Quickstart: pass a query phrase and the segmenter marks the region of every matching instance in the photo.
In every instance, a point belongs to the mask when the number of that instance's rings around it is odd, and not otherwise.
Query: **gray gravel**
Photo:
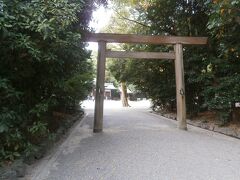
[[[182,131],[177,129],[176,122],[150,113],[147,109],[130,107],[132,108],[106,108],[104,116],[104,132],[99,134],[92,134],[93,109],[87,109],[87,115],[84,119],[72,132],[63,144],[54,153],[42,160],[37,167],[34,168],[31,174],[27,179],[40,180],[138,180],[157,180],[161,179],[174,180],[240,180],[240,142],[239,140],[216,133],[189,126],[189,131]],[[113,107],[109,101],[110,105],[106,107]]]

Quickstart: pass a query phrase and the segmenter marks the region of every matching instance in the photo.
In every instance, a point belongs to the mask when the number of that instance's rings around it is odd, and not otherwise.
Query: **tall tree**
[[[113,16],[112,16],[108,26],[106,26],[103,30],[104,32],[115,33],[136,33],[141,32],[142,28],[142,26],[146,26],[140,22],[135,20],[135,16],[137,16],[138,11],[136,11],[136,8],[141,1],[112,1],[112,6],[110,7],[114,10]],[[132,75],[129,71],[129,67],[131,62],[127,59],[111,59],[107,65],[111,73],[115,78],[117,80],[121,87],[121,98],[122,104],[125,108],[129,106],[128,99],[127,90],[127,86],[131,83],[131,79],[130,81]],[[132,47],[131,46],[124,44],[118,44],[120,45],[109,47],[111,48],[119,50],[128,50]]]
[[[140,34],[165,35],[199,36],[203,36],[207,35],[206,27],[208,19],[207,13],[208,9],[204,2],[205,1],[190,1],[164,0],[156,1],[144,1],[134,4],[134,1],[128,4],[132,8],[126,8],[122,10],[117,10],[116,15],[119,19],[113,22],[112,31],[116,29],[119,32]],[[154,106],[158,106],[173,109],[175,101],[175,86],[174,63],[167,61],[146,61],[133,61],[129,63],[132,70],[131,76],[134,76],[130,79],[136,86],[147,94],[153,100]],[[186,48],[184,52],[184,58],[186,74],[186,81],[187,101],[188,111],[193,112],[197,112],[203,103],[202,90],[203,90],[204,78],[198,78],[204,76],[203,71],[207,67],[208,63],[206,61],[206,49]],[[128,50],[149,51],[173,51],[173,47],[169,46],[164,46],[132,45],[128,46],[124,45],[123,47]],[[117,28],[113,25],[118,24]],[[137,71],[135,70],[137,66]]]
[[[124,107],[128,107],[130,106],[128,102],[127,87],[127,83],[130,75],[128,71],[128,62],[127,60],[119,59],[113,59],[115,60],[110,60],[108,64],[108,67],[111,73],[114,77],[120,84],[121,88],[121,96],[122,106]]]

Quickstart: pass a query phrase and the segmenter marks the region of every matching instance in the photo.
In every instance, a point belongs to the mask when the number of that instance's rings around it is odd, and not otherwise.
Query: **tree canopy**
[[[195,36],[205,36],[209,37],[209,42],[207,47],[184,47],[184,59],[187,109],[188,113],[194,115],[201,111],[209,110],[217,112],[221,121],[224,123],[231,119],[231,113],[234,111],[235,103],[240,101],[239,76],[239,58],[240,10],[240,1],[234,1],[216,0],[212,1],[204,0],[199,1],[195,0],[153,0],[149,1],[129,1],[113,1],[113,5],[115,10],[115,16],[110,24],[109,29],[113,32],[155,35]],[[174,63],[166,60],[156,61],[149,61],[139,60],[137,61],[129,61],[127,68],[128,72],[127,82],[133,84],[140,90],[145,93],[152,99],[154,107],[159,107],[166,110],[172,109],[173,111],[176,102],[175,93],[175,80]],[[151,51],[173,51],[173,47],[169,46],[137,45],[124,45],[122,48],[126,50]],[[123,6],[118,6],[122,2]]]

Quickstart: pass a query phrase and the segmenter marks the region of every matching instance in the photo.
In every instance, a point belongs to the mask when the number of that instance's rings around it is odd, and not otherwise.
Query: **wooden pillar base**
[[[101,129],[93,129],[93,133],[100,133],[104,131]]]
[[[188,129],[187,130],[187,125],[178,125],[178,129],[187,131]]]

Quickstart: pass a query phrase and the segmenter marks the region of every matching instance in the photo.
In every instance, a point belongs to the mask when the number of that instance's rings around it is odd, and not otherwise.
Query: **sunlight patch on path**
[[[130,108],[139,109],[150,109],[151,105],[151,101],[149,100],[133,101],[129,101],[129,103],[131,107],[122,107],[122,105],[121,101],[107,100],[105,100],[104,103],[104,109],[132,109]],[[81,104],[84,109],[94,109],[95,103],[95,101],[91,100],[86,100],[81,103]]]

